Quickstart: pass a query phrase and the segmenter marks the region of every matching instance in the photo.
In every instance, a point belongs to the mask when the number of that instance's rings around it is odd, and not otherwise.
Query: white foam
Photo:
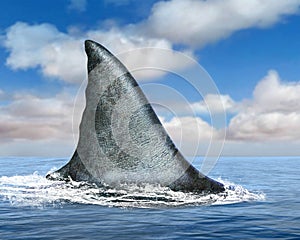
[[[201,195],[193,193],[186,193],[173,191],[166,187],[156,186],[145,184],[144,186],[130,185],[123,185],[116,189],[107,188],[105,187],[101,188],[81,182],[77,182],[71,181],[67,183],[58,181],[50,181],[36,172],[30,175],[6,177],[7,176],[0,177],[0,198],[15,206],[49,207],[60,207],[67,203],[86,204],[94,204],[104,206],[131,207],[149,208],[154,207],[172,207],[190,205],[219,205],[253,201],[261,201],[265,199],[264,193],[255,193],[251,192],[239,185],[218,179],[225,185],[225,192],[218,194]]]

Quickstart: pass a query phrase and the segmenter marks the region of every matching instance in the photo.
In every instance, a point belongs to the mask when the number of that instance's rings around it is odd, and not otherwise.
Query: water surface
[[[213,239],[217,238],[226,239],[300,239],[300,224],[299,175],[300,157],[277,157],[275,158],[221,158],[216,166],[209,176],[223,182],[226,187],[226,192],[222,194],[214,194],[203,196],[172,191],[166,188],[146,185],[141,187],[131,185],[118,189],[100,188],[82,183],[74,182],[69,183],[48,181],[44,176],[52,169],[58,168],[65,163],[68,159],[32,158],[0,158],[0,239],[134,239],[140,238],[147,239]],[[199,167],[201,158],[194,163]]]

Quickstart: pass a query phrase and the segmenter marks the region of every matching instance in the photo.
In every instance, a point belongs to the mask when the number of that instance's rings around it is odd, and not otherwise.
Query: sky
[[[136,78],[174,142],[187,155],[197,154],[204,155],[209,151],[209,143],[217,148],[213,153],[228,156],[300,156],[300,0],[255,0],[251,1],[235,0],[173,0],[167,1],[99,0],[46,0],[42,1],[30,0],[2,0],[0,11],[0,156],[30,156],[67,157],[72,155],[78,138],[78,127],[84,106],[84,88],[87,80],[86,63],[86,56],[84,52],[84,40],[91,39],[102,44],[119,57]],[[191,79],[184,79],[181,74],[195,71],[200,88],[192,88],[189,84]],[[215,88],[211,91],[202,90],[212,83]],[[140,71],[134,71],[139,65]],[[178,101],[182,96],[185,101]]]

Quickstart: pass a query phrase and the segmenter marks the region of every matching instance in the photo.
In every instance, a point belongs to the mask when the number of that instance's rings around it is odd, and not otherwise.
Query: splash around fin
[[[211,179],[200,172],[187,161],[176,147],[163,127],[137,82],[122,63],[104,47],[98,43],[91,40],[85,40],[85,49],[88,59],[88,84],[86,90],[86,105],[80,125],[80,134],[77,148],[69,162],[59,170],[46,176],[50,180],[66,180],[70,178],[76,181],[83,181],[115,187],[122,183],[143,183],[156,184],[169,187],[173,190],[188,192],[217,193],[225,191],[223,184]]]

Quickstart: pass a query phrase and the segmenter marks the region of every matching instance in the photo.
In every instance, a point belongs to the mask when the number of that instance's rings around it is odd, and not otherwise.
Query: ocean
[[[175,192],[163,187],[146,185],[142,187],[130,185],[124,186],[120,189],[98,188],[90,184],[70,181],[69,183],[45,180],[45,175],[65,164],[69,159],[39,158],[1,157],[0,162],[0,239],[175,239],[300,239],[300,179],[299,175],[300,163],[300,157],[221,157],[209,176],[224,183],[226,187],[226,192],[222,194],[213,194],[204,196],[189,193]],[[193,165],[200,167],[202,158],[197,158]]]

